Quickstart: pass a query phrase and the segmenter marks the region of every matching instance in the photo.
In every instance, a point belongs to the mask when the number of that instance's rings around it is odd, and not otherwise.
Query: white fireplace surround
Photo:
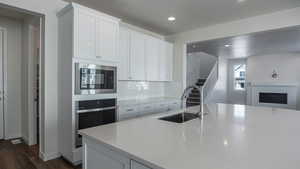
[[[282,108],[297,109],[297,103],[298,85],[296,84],[252,84],[248,87],[247,96],[247,103],[251,105],[258,106],[264,106],[269,107]],[[261,93],[285,93],[288,95],[287,100],[288,98],[288,103],[286,104],[282,104],[264,103],[260,103],[259,100],[259,94]]]

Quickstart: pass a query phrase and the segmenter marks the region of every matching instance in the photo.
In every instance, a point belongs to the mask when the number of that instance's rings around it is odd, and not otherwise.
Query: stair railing
[[[217,60],[209,75],[204,84],[202,87],[201,94],[201,112],[203,112],[203,108],[205,99],[207,98],[209,94],[214,88],[218,80],[219,76],[219,69],[218,60]]]

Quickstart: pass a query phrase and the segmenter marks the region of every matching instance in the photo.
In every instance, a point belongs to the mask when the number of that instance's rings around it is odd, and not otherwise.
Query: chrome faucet
[[[200,94],[200,109],[198,113],[197,111],[197,116],[201,117],[202,119],[203,115],[203,94],[202,96],[203,92],[203,88],[202,90],[199,86],[190,86],[186,88],[183,93],[181,97],[181,109],[184,109],[184,103],[186,103],[186,101],[187,97],[191,90],[195,88],[199,90]]]

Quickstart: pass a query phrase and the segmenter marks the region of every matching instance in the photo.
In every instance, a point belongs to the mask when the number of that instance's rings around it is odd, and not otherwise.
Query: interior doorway
[[[42,45],[44,17],[43,15],[17,8],[6,6],[0,4],[0,139],[10,140],[15,139],[22,139],[27,145],[38,145],[40,142],[40,130],[41,96],[41,80],[42,78],[41,67],[43,52]]]
[[[239,104],[246,105],[246,59],[229,59],[228,62],[228,102],[232,104]]]

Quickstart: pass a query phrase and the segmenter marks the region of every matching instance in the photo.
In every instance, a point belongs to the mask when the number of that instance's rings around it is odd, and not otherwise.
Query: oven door
[[[76,79],[75,94],[89,94],[110,93],[116,93],[117,69],[116,67],[104,66],[97,65],[91,64],[84,64],[76,63]]]
[[[76,131],[80,130],[83,129],[94,127],[107,124],[116,122],[116,107],[109,107],[105,108],[101,108],[92,110],[78,110],[76,116]],[[82,137],[76,132],[76,148],[81,147],[82,145]]]

